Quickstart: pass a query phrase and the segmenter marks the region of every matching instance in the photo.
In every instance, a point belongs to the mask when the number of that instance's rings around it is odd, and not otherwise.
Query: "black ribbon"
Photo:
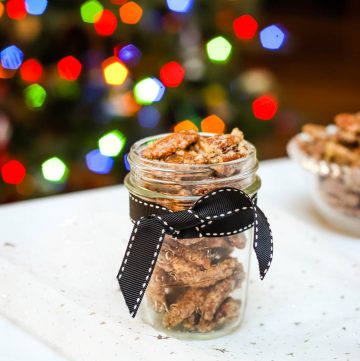
[[[158,204],[147,202],[130,194],[130,216],[135,223],[117,278],[131,316],[135,317],[147,286],[149,282],[161,248],[165,234],[170,234],[175,239],[228,236],[240,233],[254,226],[254,237],[253,246],[259,263],[260,278],[263,279],[269,268],[273,257],[273,242],[270,227],[266,217],[256,204],[256,196],[252,198],[239,189],[226,187],[207,193],[195,202],[193,206],[186,210],[174,212]]]

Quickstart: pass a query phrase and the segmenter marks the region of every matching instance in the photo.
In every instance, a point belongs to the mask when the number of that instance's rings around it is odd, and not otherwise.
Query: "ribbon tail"
[[[272,233],[267,218],[264,214],[261,209],[254,204],[254,241],[253,246],[257,257],[259,268],[260,273],[260,277],[262,280],[265,276],[271,264],[273,256],[273,242]]]
[[[135,224],[117,277],[121,291],[123,295],[127,306],[132,317],[135,317],[149,282],[159,254],[165,235],[165,230],[163,225],[154,217],[147,217],[139,220]]]

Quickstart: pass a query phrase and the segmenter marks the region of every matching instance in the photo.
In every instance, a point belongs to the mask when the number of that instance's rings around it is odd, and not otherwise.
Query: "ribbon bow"
[[[228,236],[240,233],[254,226],[254,237],[253,246],[259,263],[260,278],[263,279],[270,266],[273,255],[273,243],[271,231],[266,217],[256,204],[256,196],[252,198],[239,189],[226,187],[207,193],[195,202],[193,206],[186,210],[175,212],[155,203],[146,202],[130,194],[130,215],[135,223],[117,278],[131,316],[135,317],[147,286],[149,282],[164,240],[165,234],[170,234],[174,239]]]

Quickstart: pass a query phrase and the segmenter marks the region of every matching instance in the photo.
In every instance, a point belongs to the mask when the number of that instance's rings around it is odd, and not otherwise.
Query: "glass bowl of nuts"
[[[355,114],[340,114],[335,117],[335,123],[326,126],[311,124],[304,125],[301,133],[297,135],[289,142],[287,149],[289,156],[300,164],[309,174],[311,195],[315,205],[320,214],[326,221],[339,230],[360,238],[360,112]]]

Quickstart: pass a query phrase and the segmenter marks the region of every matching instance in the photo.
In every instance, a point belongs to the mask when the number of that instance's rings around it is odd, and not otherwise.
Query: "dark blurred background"
[[[151,0],[143,1],[109,0],[105,1],[43,0],[0,0],[0,203],[121,183],[127,171],[126,154],[134,141],[147,136],[189,126],[216,131],[224,121],[227,131],[236,126],[244,131],[247,138],[257,146],[260,160],[284,156],[286,143],[307,122],[330,123],[337,112],[358,112],[360,97],[360,24],[359,19],[360,3],[354,0],[287,1],[283,0],[260,1],[234,0]]]

